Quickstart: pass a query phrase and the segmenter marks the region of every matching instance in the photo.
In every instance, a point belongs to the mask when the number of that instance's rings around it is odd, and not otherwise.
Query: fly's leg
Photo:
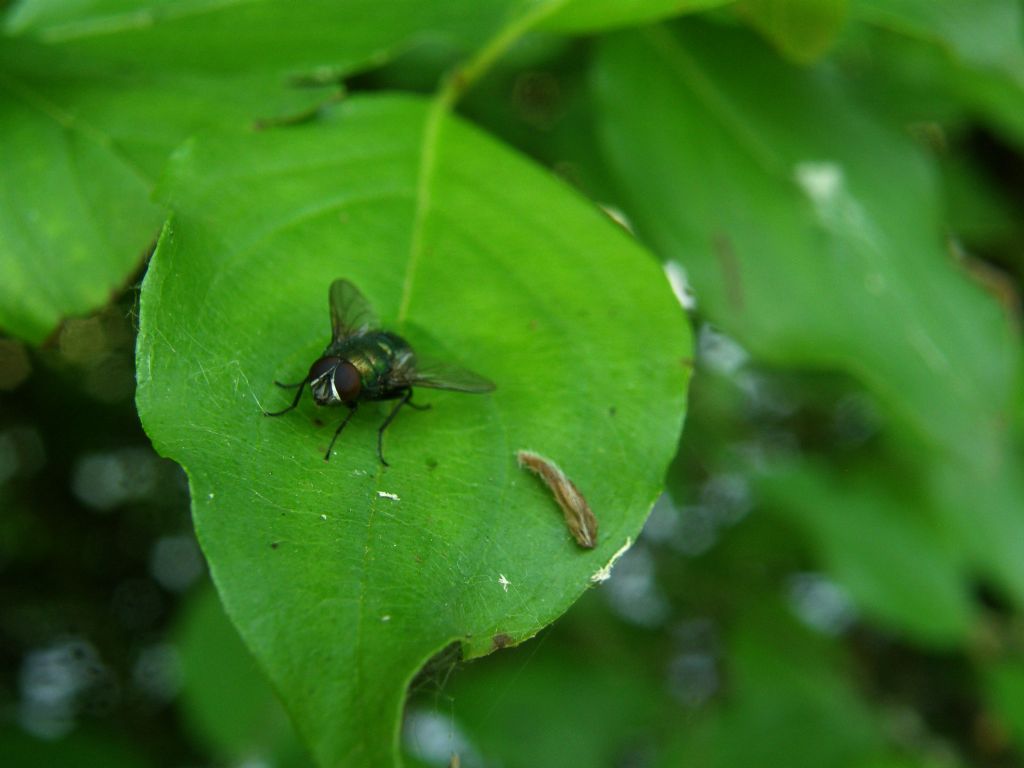
[[[430,403],[424,404],[413,403],[409,398],[406,404],[410,407],[414,409],[419,411],[423,411],[430,410],[432,406]],[[412,391],[410,388],[409,393],[409,397],[410,399],[412,395]]]
[[[412,388],[405,390],[405,392],[394,406],[385,420],[378,429],[378,455],[381,462],[384,466],[391,466],[383,457],[382,446],[383,434],[385,430],[395,417],[402,406],[407,404],[411,406],[410,400],[412,396]],[[412,406],[423,411],[423,406]]]
[[[349,412],[337,428],[331,440],[324,457],[325,462],[329,460],[333,446],[338,437],[344,428],[354,415],[358,407],[358,403],[355,403],[349,406],[350,410]]]
[[[297,407],[303,391],[303,387],[307,380],[305,379],[298,383],[293,385],[286,385],[275,381],[274,383],[280,387],[285,388],[290,388],[299,387],[292,402],[290,405],[282,410],[275,412],[264,411],[264,416],[279,416],[289,412]]]

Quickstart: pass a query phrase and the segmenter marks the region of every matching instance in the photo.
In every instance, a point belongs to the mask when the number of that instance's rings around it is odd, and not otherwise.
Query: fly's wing
[[[340,279],[335,281],[330,285],[329,295],[332,329],[332,341],[339,341],[355,335],[361,332],[379,327],[379,321],[369,302],[358,289],[348,280]]]
[[[495,384],[485,377],[455,365],[430,363],[423,364],[417,363],[414,368],[407,372],[408,380],[408,386],[415,386],[472,393],[485,393],[495,390]]]

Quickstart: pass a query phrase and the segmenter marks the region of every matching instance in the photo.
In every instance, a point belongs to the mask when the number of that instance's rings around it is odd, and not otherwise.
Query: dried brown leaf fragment
[[[598,524],[586,500],[577,487],[553,461],[529,450],[521,450],[516,453],[519,466],[529,469],[540,477],[550,489],[563,512],[567,527],[580,547],[589,549],[594,548],[597,542]]]

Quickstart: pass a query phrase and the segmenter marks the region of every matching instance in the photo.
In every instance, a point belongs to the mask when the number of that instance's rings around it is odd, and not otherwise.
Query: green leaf
[[[581,32],[629,26],[636,26],[685,13],[694,12],[730,4],[736,0],[568,0],[541,25],[545,29],[573,32]]]
[[[1011,737],[1018,749],[1024,746],[1024,662],[1017,655],[989,664],[983,669],[984,675],[983,680],[989,705],[998,717],[1001,725],[1008,729]]]
[[[149,200],[154,182],[172,148],[199,127],[215,124],[244,126],[258,118],[301,111],[325,99],[326,88],[299,89],[262,85],[247,77],[218,79],[181,75],[137,75],[84,65],[46,47],[9,40],[0,50],[0,160],[5,182],[0,189],[0,328],[34,343],[41,342],[64,316],[88,312],[104,304],[138,267],[156,239],[165,211]]]
[[[965,472],[962,464],[947,460],[936,459],[927,469],[931,484],[932,503],[945,519],[949,538],[972,557],[972,564],[980,576],[992,579],[994,584],[1008,591],[1014,600],[1024,603],[1024,559],[1020,555],[1020,542],[1024,540],[1024,517],[1020,513],[1020,501],[1024,496],[1024,475],[1021,471],[1020,452],[1008,454],[999,464],[972,472]],[[1023,438],[1019,433],[1011,436],[1019,447]]]
[[[1007,411],[1020,354],[999,305],[953,267],[941,244],[934,171],[907,140],[861,111],[836,82],[787,67],[748,37],[694,26],[675,38],[664,30],[622,36],[604,45],[594,83],[603,108],[602,141],[639,230],[664,257],[680,260],[694,283],[702,311],[767,361],[843,369],[866,384],[922,434],[981,463],[995,461],[1003,449],[995,425]]]
[[[822,56],[832,45],[846,18],[848,0],[745,0],[740,6],[740,12],[749,19],[753,26],[775,45],[784,56],[798,63],[809,63]]]
[[[830,573],[846,590],[857,606],[870,618],[924,644],[951,647],[965,640],[975,621],[961,556],[944,540],[940,524],[923,516],[917,494],[900,495],[897,488],[882,480],[883,472],[860,472],[839,480],[820,466],[811,464],[777,468],[758,482],[776,513],[790,520],[812,538]]]
[[[318,123],[260,134],[226,133],[197,139],[175,158],[162,195],[177,212],[162,237],[143,286],[138,355],[138,404],[143,424],[160,452],[183,463],[189,475],[196,529],[229,615],[273,681],[322,765],[391,765],[404,687],[428,657],[454,640],[472,657],[492,650],[496,633],[524,640],[563,612],[588,586],[590,577],[639,529],[653,502],[680,432],[690,345],[683,316],[655,262],[610,221],[546,174],[434,106],[403,97],[355,98]],[[328,342],[327,287],[339,276],[355,282],[384,321],[423,354],[473,368],[498,383],[494,394],[419,393],[431,412],[402,411],[385,436],[388,469],[376,459],[376,430],[391,404],[365,404],[340,439],[330,463],[321,458],[341,414],[305,403],[298,411],[269,420],[259,412],[283,407],[290,397],[271,383],[300,379]],[[514,451],[532,448],[556,461],[586,496],[600,523],[598,548],[584,553],[572,543],[549,491],[515,465]]]
[[[8,18],[6,31],[58,47],[78,57],[122,64],[134,68],[228,74],[278,73],[307,74],[326,68],[339,75],[381,61],[418,39],[436,38],[478,40],[519,3],[515,0],[457,0],[453,1],[391,0],[384,9],[377,0],[305,0],[301,3],[285,3],[274,0],[249,0],[245,2],[213,2],[209,0],[83,0],[71,4],[62,0],[28,0],[18,5]]]
[[[1017,217],[1015,207],[1001,192],[997,185],[982,169],[961,155],[950,155],[943,167],[944,186],[946,191],[946,216],[953,231],[968,243],[979,244],[983,253],[986,247],[994,250],[1001,243],[1012,243],[1015,235],[1019,232],[1024,236],[1024,229]]]
[[[639,234],[662,256],[683,264],[696,291],[699,310],[762,360],[777,365],[839,371],[850,375],[876,395],[901,437],[928,446],[920,471],[959,491],[957,502],[945,486],[934,490],[935,497],[977,567],[1024,597],[1024,561],[1009,550],[1024,532],[1015,496],[1014,460],[1007,430],[1021,373],[1020,340],[997,301],[955,264],[943,241],[935,168],[907,138],[865,110],[830,69],[803,71],[785,64],[749,36],[691,23],[674,35],[663,28],[622,35],[603,42],[594,76],[602,147]]]
[[[967,63],[1002,71],[1016,80],[1018,86],[1024,86],[1024,40],[1021,35],[1024,11],[1017,0],[882,0],[849,0],[852,14],[877,25],[939,43]]]
[[[742,768],[755,765],[772,765],[783,755],[787,768],[817,768],[821,766],[857,766],[885,752],[883,730],[874,713],[850,685],[834,648],[796,625],[776,602],[767,599],[751,616],[743,616],[738,626],[731,627],[728,651],[723,663],[731,692],[700,718],[692,718],[678,727],[675,747],[659,766],[701,765],[710,768]]]
[[[30,768],[41,765],[57,765],[67,768],[90,768],[101,765],[110,768],[144,768],[150,764],[143,755],[137,753],[134,745],[127,741],[115,740],[101,732],[93,733],[86,730],[79,730],[61,739],[44,738],[33,736],[14,726],[9,726],[0,731],[0,748],[4,756],[4,765],[8,768]]]
[[[247,760],[263,759],[274,765],[301,766],[310,764],[287,717],[267,680],[225,615],[213,590],[205,589],[189,599],[176,631],[183,681],[180,702],[183,720],[205,752],[225,764],[237,764]]]
[[[330,94],[325,88],[296,88],[287,74],[309,74],[323,81],[380,61],[418,36],[475,41],[490,31],[514,3],[504,0],[445,3],[399,2],[382,15],[376,3],[364,0],[309,2],[297,8],[278,2],[213,3],[202,0],[85,0],[73,3],[27,0],[8,13],[0,56],[0,162],[7,182],[0,195],[0,329],[39,344],[63,317],[95,310],[124,283],[149,251],[166,212],[150,201],[151,188],[171,149],[197,129],[217,125],[239,126],[263,118],[307,112]]]
[[[45,101],[6,74],[0,75],[0,164],[4,169],[5,182],[0,191],[0,328],[37,344],[49,334],[63,315],[88,311],[105,303],[110,293],[140,263],[159,226],[163,213],[147,199],[150,180],[110,142],[56,105]]]
[[[909,94],[917,99],[923,91],[938,89],[944,102],[968,104],[1014,140],[1018,146],[1024,146],[1024,40],[1020,32],[1024,19],[1024,12],[1017,0],[980,0],[966,4],[955,0],[852,0],[851,15],[884,29],[904,35],[907,40],[922,41],[934,52],[930,59],[888,37],[876,48],[878,61],[896,60],[911,74],[914,82]],[[880,73],[883,87],[892,77],[892,73]],[[922,76],[932,82],[920,83]]]
[[[445,696],[455,703],[454,722],[486,764],[498,764],[512,768],[595,768],[620,764],[622,755],[658,734],[657,724],[664,723],[674,704],[665,693],[663,679],[645,670],[634,646],[630,653],[608,654],[605,649],[551,639],[546,635],[544,639],[488,660],[459,673],[451,685],[445,686]],[[430,713],[430,709],[410,706],[410,711]],[[446,714],[443,703],[436,707],[437,714]],[[463,764],[469,764],[468,754],[463,756]]]

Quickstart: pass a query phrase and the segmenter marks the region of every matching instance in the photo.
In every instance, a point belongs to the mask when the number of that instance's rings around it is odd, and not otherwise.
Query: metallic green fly
[[[398,400],[378,430],[378,455],[382,464],[389,466],[382,453],[383,433],[404,404],[422,411],[430,407],[411,403],[414,386],[473,393],[485,393],[493,390],[496,386],[485,377],[451,365],[423,365],[417,358],[408,342],[396,334],[379,329],[379,322],[368,301],[351,282],[340,278],[332,283],[329,290],[332,338],[322,355],[313,363],[304,379],[296,384],[274,383],[283,388],[298,388],[292,403],[281,411],[263,413],[267,416],[280,416],[297,408],[305,384],[309,383],[314,402],[320,406],[344,405],[350,410],[337,428],[329,444],[324,460],[329,460],[334,443],[362,401]]]

